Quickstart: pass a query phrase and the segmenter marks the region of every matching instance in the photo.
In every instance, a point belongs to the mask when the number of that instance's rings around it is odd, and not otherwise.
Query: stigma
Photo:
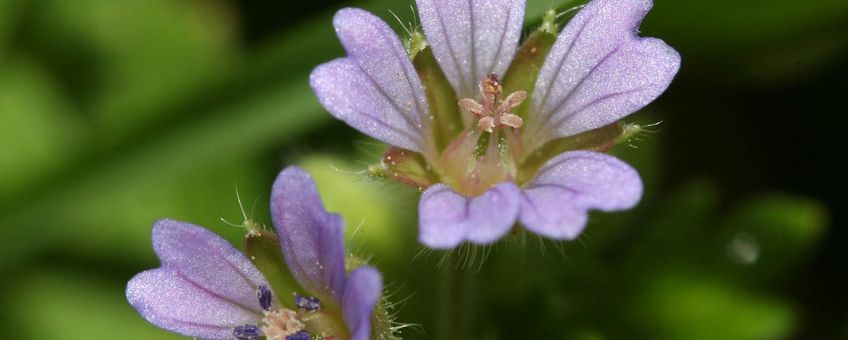
[[[464,98],[459,100],[458,105],[464,110],[472,113],[477,120],[477,129],[491,133],[498,129],[505,128],[520,128],[524,123],[522,118],[510,112],[513,109],[520,105],[527,97],[527,91],[518,91],[511,93],[501,100],[503,93],[503,87],[499,80],[495,74],[489,74],[480,80],[479,86],[482,103],[470,98]]]

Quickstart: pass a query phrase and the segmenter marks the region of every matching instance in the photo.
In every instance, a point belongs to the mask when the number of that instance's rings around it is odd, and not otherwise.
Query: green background
[[[390,10],[407,23],[413,20],[409,1],[314,1],[306,3],[221,0],[0,0],[0,314],[0,328],[9,339],[157,339],[180,338],[149,325],[125,302],[125,282],[136,273],[159,265],[150,245],[151,224],[164,216],[203,225],[238,244],[243,232],[218,220],[241,221],[235,186],[257,221],[269,224],[267,206],[270,183],[283,166],[299,163],[314,174],[329,210],[340,212],[347,222],[350,247],[382,269],[399,321],[416,324],[403,330],[404,338],[434,338],[440,331],[444,302],[440,297],[444,252],[427,251],[415,241],[417,191],[397,184],[367,179],[356,173],[379,158],[382,146],[333,119],[320,107],[308,86],[308,74],[317,64],[344,55],[330,25],[333,11],[346,6],[366,7],[401,31]],[[846,261],[841,253],[848,242],[842,198],[846,83],[848,71],[848,1],[736,0],[688,1],[658,0],[642,26],[642,35],[660,37],[680,51],[683,59],[680,73],[664,96],[626,121],[660,125],[612,151],[638,168],[647,186],[642,203],[633,211],[611,214],[593,213],[585,233],[574,242],[549,242],[532,235],[517,235],[490,247],[459,249],[471,286],[467,296],[469,337],[485,339],[549,338],[554,339],[847,339]],[[576,4],[568,1],[528,0],[528,30],[549,7],[567,8]]]

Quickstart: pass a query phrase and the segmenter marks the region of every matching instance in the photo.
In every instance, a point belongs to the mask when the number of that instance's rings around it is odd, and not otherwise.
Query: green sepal
[[[524,174],[518,178],[519,183],[523,183],[529,180],[543,164],[552,158],[566,151],[581,150],[604,152],[610,149],[620,141],[625,141],[631,137],[635,130],[631,126],[639,126],[634,124],[625,124],[617,122],[602,127],[571,136],[557,139],[549,142],[529,155],[521,162],[519,174]]]
[[[293,297],[294,294],[307,295],[292,276],[284,258],[282,252],[278,237],[272,232],[265,230],[253,230],[246,234],[244,242],[245,246],[245,252],[249,259],[260,271],[271,285],[272,291],[277,300],[283,307],[294,310],[298,310]]]
[[[403,42],[405,48],[407,52],[411,59],[413,59],[417,56],[419,52],[423,51],[428,46],[425,35],[419,31],[415,31],[407,38]]]
[[[442,71],[432,52],[431,48],[427,47],[417,53],[413,59],[413,64],[424,87],[431,116],[431,122],[437,149],[441,150],[463,130],[464,126],[456,95],[452,87]]]
[[[633,123],[627,123],[622,126],[622,131],[620,135],[616,138],[613,144],[617,144],[627,142],[637,134],[645,130],[641,124]]]
[[[556,35],[559,30],[559,28],[556,22],[558,15],[556,9],[550,9],[545,12],[542,18],[542,22],[537,29],[538,31],[548,33],[552,35]]]
[[[313,335],[313,339],[348,339],[350,336],[347,328],[343,321],[341,314],[332,312],[322,308],[321,310],[307,315],[303,317],[305,327],[306,331]]]
[[[430,171],[426,161],[423,156],[419,153],[396,147],[390,147],[384,155],[381,163],[385,174],[395,180],[422,190],[432,185],[438,181],[435,175]]]
[[[394,305],[389,300],[384,294],[381,294],[376,305],[373,313],[372,324],[373,333],[371,338],[385,340],[399,340],[401,339],[395,327],[396,323],[392,311]],[[345,270],[348,275],[356,269],[364,265],[369,264],[367,260],[351,254],[345,257]]]
[[[540,29],[533,32],[524,43],[518,49],[509,68],[505,74],[502,81],[503,93],[508,94],[518,91],[526,91],[531,97],[538,74],[551,48],[556,40],[556,34],[550,32],[546,29]],[[527,118],[527,110],[531,101],[529,97],[519,106],[514,109],[513,113],[523,118]]]
[[[395,327],[396,323],[393,315],[391,311],[393,309],[393,305],[385,295],[381,295],[375,307],[374,314],[372,321],[372,328],[373,330],[372,339],[391,340],[400,340],[401,338]]]
[[[364,265],[368,264],[367,260],[357,256],[350,254],[345,257],[345,271],[348,275],[358,268]]]

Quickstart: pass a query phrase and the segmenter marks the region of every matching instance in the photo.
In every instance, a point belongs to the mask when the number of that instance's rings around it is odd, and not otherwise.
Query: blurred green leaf
[[[114,260],[132,261],[138,258],[144,258],[153,263],[150,235],[153,222],[164,217],[172,218],[203,226],[227,237],[235,244],[240,244],[243,230],[226,225],[220,217],[238,223],[241,219],[235,188],[236,184],[250,210],[252,202],[267,202],[269,188],[264,188],[265,178],[252,178],[246,175],[262,172],[258,162],[245,159],[241,162],[223,163],[203,171],[193,170],[185,172],[157,173],[153,176],[137,173],[128,173],[128,180],[115,187],[113,181],[105,181],[92,186],[87,186],[75,201],[73,205],[60,206],[53,214],[63,220],[63,226],[55,231],[55,236],[67,242],[63,247],[67,251],[75,254],[96,257],[108,255]],[[268,212],[264,203],[256,209],[261,209],[262,217]],[[58,227],[44,225],[41,230]],[[52,241],[49,237],[44,242]]]
[[[31,25],[30,44],[47,55],[59,72],[63,73],[78,94],[87,111],[94,119],[101,143],[113,142],[130,132],[149,127],[152,122],[158,121],[185,97],[200,95],[210,81],[217,81],[226,71],[234,56],[234,20],[222,6],[222,1],[186,1],[178,2],[158,0],[146,1],[138,0],[117,2],[106,0],[46,0],[32,3],[34,16]]]
[[[10,39],[16,28],[26,1],[20,0],[5,0],[0,2],[0,65],[1,67],[6,57],[6,51],[9,46]]]
[[[726,250],[730,260],[744,267],[756,270],[755,276],[761,279],[781,279],[790,274],[802,262],[821,238],[826,230],[828,220],[827,211],[822,204],[814,200],[782,194],[765,194],[737,206],[735,210],[728,219],[726,232],[722,240],[726,245]]]
[[[155,327],[138,315],[125,299],[124,287],[105,282],[73,272],[52,270],[20,277],[4,294],[4,309],[15,311],[16,326],[23,334],[15,334],[14,339],[63,339],[67,340],[112,339],[142,340],[159,339],[183,339],[181,337]]]
[[[353,245],[355,249],[367,249],[360,256],[372,256],[379,255],[378,258],[393,259],[404,246],[400,241],[408,229],[416,229],[415,225],[402,225],[400,215],[409,214],[416,208],[414,200],[400,200],[410,202],[409,206],[400,206],[397,199],[404,194],[389,190],[386,183],[367,178],[365,174],[352,171],[363,167],[343,158],[324,155],[312,155],[299,163],[314,177],[327,210],[341,215],[346,224],[345,236],[347,241]],[[408,194],[415,191],[410,188]]]
[[[229,164],[237,164],[246,158],[256,157],[267,150],[268,145],[290,142],[329,118],[320,112],[317,103],[312,100],[309,88],[304,84],[297,87],[273,88],[213,112],[208,118],[195,120],[194,124],[163,133],[98,164],[92,164],[80,177],[71,179],[47,192],[13,210],[5,207],[4,225],[28,226],[11,229],[4,241],[8,246],[0,250],[0,268],[4,268],[34,251],[48,247],[69,236],[89,237],[88,233],[97,228],[116,228],[115,224],[129,228],[149,228],[154,215],[181,218],[167,213],[165,206],[147,204],[136,200],[142,197],[153,202],[180,198],[163,192],[147,196],[135,194],[147,188],[165,188],[190,178],[194,179],[201,188],[191,196],[209,194],[202,187],[213,185],[203,179]],[[128,215],[146,216],[147,221],[140,225],[123,223]],[[217,219],[222,216],[208,216],[209,208],[198,209],[204,216],[187,219],[194,222]],[[233,174],[213,183],[222,187],[233,187]],[[218,204],[235,203],[234,196],[220,200]],[[110,216],[90,215],[90,211],[99,211]],[[181,206],[178,200],[166,206]],[[99,216],[88,220],[86,216]]]
[[[689,270],[671,270],[653,274],[646,288],[638,295],[636,303],[632,306],[631,315],[642,324],[642,328],[650,330],[653,339],[681,339],[702,340],[724,339],[728,340],[769,339],[787,339],[796,326],[797,320],[795,313],[788,304],[778,299],[762,296],[714,279],[709,276]]]
[[[766,81],[809,73],[837,57],[848,47],[844,24],[848,18],[848,2],[823,0],[813,1],[780,0],[760,1],[714,0],[710,1],[657,1],[642,26],[643,35],[660,37],[681,52],[684,71],[712,70],[723,83],[727,83],[727,76],[753,76]],[[721,67],[701,67],[716,64],[725,65]]]
[[[0,64],[0,202],[32,185],[35,181],[67,164],[79,151],[67,146],[76,144],[83,132],[83,127],[78,120],[74,111],[48,72],[35,63],[19,57]]]
[[[653,227],[651,231],[656,238],[653,243],[646,243],[644,252],[654,253],[648,248],[656,246],[658,242],[671,250],[690,254],[694,251],[702,251],[702,248],[692,249],[687,242],[694,240],[701,240],[713,233],[712,228],[721,221],[718,215],[720,200],[720,188],[714,181],[703,180],[693,180],[682,185],[664,198],[659,205],[660,209],[659,215],[653,223]]]
[[[155,219],[167,216],[203,225],[237,243],[243,232],[217,221],[221,216],[237,223],[241,218],[234,193],[236,184],[249,211],[255,199],[257,220],[269,224],[267,209],[268,184],[285,163],[298,162],[314,174],[327,207],[345,217],[354,252],[372,256],[397,300],[412,296],[399,321],[422,323],[424,333],[409,332],[407,338],[424,338],[433,333],[439,254],[416,256],[416,190],[369,181],[346,172],[364,168],[355,162],[379,159],[352,153],[350,145],[333,146],[344,156],[320,154],[300,160],[287,152],[325,144],[331,117],[319,106],[308,86],[307,74],[316,64],[344,55],[330,25],[334,7],[286,27],[282,33],[261,43],[237,42],[236,12],[222,1],[134,1],[118,4],[102,0],[49,0],[45,2],[0,1],[0,216],[4,230],[0,252],[0,272],[15,279],[5,281],[3,301],[15,338],[173,338],[147,324],[125,302],[121,283],[127,273],[158,265],[150,245],[150,226]],[[617,148],[614,153],[640,170],[647,192],[639,208],[618,214],[592,213],[587,231],[576,242],[552,243],[525,233],[489,248],[467,248],[468,263],[489,259],[474,276],[473,311],[485,338],[613,338],[636,331],[662,339],[787,338],[801,319],[779,291],[827,231],[827,210],[814,200],[775,194],[740,202],[721,202],[718,182],[690,182],[668,196],[661,185],[673,186],[688,180],[666,172],[658,138]],[[645,35],[661,37],[683,53],[685,69],[737,73],[741,68],[763,81],[800,76],[841,54],[846,42],[839,24],[846,17],[845,4],[820,1],[805,3],[781,0],[773,4],[720,1],[716,3],[675,3],[658,1],[645,22]],[[401,32],[389,9],[405,23],[414,22],[409,1],[379,0],[353,2],[379,15]],[[529,0],[525,22],[531,26],[549,7],[568,8],[578,1]],[[86,274],[54,270],[57,262],[92,267]],[[648,110],[627,120],[643,123],[655,122]],[[734,67],[697,68],[698,63],[718,63]],[[744,265],[754,249],[757,261]],[[356,133],[338,122],[333,127]]]
[[[817,1],[809,2],[790,0],[776,0],[767,2],[753,1],[715,0],[706,2],[660,1],[656,3],[644,25],[646,34],[653,35],[660,31],[663,39],[699,55],[729,58],[739,57],[738,52],[727,54],[731,50],[748,51],[754,50],[765,44],[783,41],[787,38],[808,35],[823,28],[831,27],[848,17],[848,3],[840,1]]]

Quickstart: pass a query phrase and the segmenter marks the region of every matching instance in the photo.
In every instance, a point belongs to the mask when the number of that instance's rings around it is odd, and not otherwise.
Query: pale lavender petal
[[[609,155],[586,151],[575,151],[564,153],[550,160],[540,168],[536,176],[523,190],[520,219],[527,229],[539,234],[556,239],[574,239],[582,230],[586,224],[588,210],[614,211],[629,209],[637,204],[642,194],[642,182],[637,172],[627,164]]]
[[[522,30],[525,4],[525,0],[416,0],[423,28],[434,55],[459,98],[474,98],[478,95],[477,84],[483,76],[492,73],[502,76],[508,67],[515,53]]]
[[[261,285],[269,285],[264,277],[250,261],[227,241],[206,229],[184,222],[165,219],[156,222],[153,228],[153,246],[164,267],[174,272],[190,284],[237,304],[258,312],[262,310],[257,297],[257,291]]]
[[[131,305],[149,322],[164,329],[188,336],[210,339],[232,339],[234,327],[249,324],[257,325],[261,320],[262,314],[251,306],[242,306],[212,290],[207,289],[173,269],[166,267],[140,273],[129,281],[126,292],[127,298]]]
[[[351,340],[367,340],[371,339],[372,318],[374,310],[382,291],[382,278],[378,270],[370,266],[362,266],[353,271],[350,275],[346,283],[342,304],[344,321],[351,334]]]
[[[675,50],[660,40],[652,38],[638,38],[637,33],[638,26],[653,4],[650,0],[593,0],[572,19],[560,35],[543,65],[536,82],[524,135],[528,150],[534,149],[555,138],[573,135],[609,124],[638,110],[654,100],[667,88],[680,67],[680,56]]]
[[[514,224],[518,215],[520,203],[520,190],[513,182],[504,182],[490,189],[481,195],[469,198],[455,192],[449,186],[442,184],[433,185],[424,192],[419,203],[419,241],[429,247],[442,249],[455,247],[463,241],[468,241],[480,244],[487,244],[496,241],[508,232]]]
[[[310,83],[320,102],[332,115],[364,133],[389,144],[411,150],[422,152],[431,147],[432,139],[429,123],[429,111],[424,90],[415,70],[396,34],[379,18],[363,10],[350,8],[338,11],[334,18],[335,30],[349,57],[338,59],[321,65],[313,71],[310,77]]]
[[[329,297],[339,301],[344,287],[344,259],[343,236],[344,223],[340,216],[326,212],[314,182],[310,175],[302,169],[293,166],[285,169],[280,173],[273,185],[270,204],[272,219],[280,239],[283,254],[290,270],[300,285],[309,292],[323,298]]]

